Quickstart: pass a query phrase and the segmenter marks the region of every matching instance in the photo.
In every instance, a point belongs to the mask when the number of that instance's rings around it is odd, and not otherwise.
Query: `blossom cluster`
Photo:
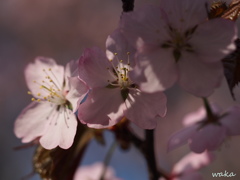
[[[175,83],[191,94],[204,99],[212,94],[215,88],[219,87],[224,75],[222,59],[235,50],[234,42],[237,37],[237,29],[234,21],[222,18],[210,18],[207,10],[208,0],[161,0],[159,6],[149,5],[135,11],[122,14],[118,27],[107,37],[105,50],[95,47],[85,49],[78,60],[69,62],[65,67],[56,63],[54,59],[43,57],[37,57],[34,62],[29,64],[25,70],[25,78],[29,90],[28,94],[33,96],[31,104],[24,109],[16,120],[14,130],[16,136],[26,143],[37,139],[42,146],[47,149],[52,149],[58,146],[64,149],[70,148],[73,143],[78,123],[86,124],[90,128],[102,129],[112,127],[125,118],[143,129],[154,129],[160,117],[165,117],[167,110],[167,98],[164,91],[172,87]],[[168,149],[171,150],[188,142],[191,150],[198,153],[215,150],[220,146],[226,137],[240,134],[240,106],[233,107],[223,113],[212,105],[205,103],[205,107],[195,114],[188,115],[184,120],[186,128],[170,137]]]

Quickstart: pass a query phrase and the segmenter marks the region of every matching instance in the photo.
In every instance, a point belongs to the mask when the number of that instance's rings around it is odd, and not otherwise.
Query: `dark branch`
[[[128,12],[133,11],[134,7],[134,0],[122,0],[123,5],[122,6],[123,12]]]
[[[162,176],[159,171],[158,172],[157,165],[155,156],[154,145],[154,130],[145,130],[145,135],[146,137],[145,142],[143,148],[144,155],[146,159],[148,167],[149,177],[150,180],[157,180]]]

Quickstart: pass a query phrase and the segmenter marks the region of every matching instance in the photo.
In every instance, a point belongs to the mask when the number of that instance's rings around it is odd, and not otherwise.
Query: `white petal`
[[[64,77],[64,70],[63,66],[59,65],[57,65],[55,61],[53,59],[41,57],[37,57],[39,58],[36,58],[34,63],[31,63],[26,67],[25,72],[26,83],[27,83],[29,89],[33,95],[34,96],[41,99],[46,96],[50,94],[50,92],[45,88],[39,88],[42,86],[46,86],[49,90],[51,86],[52,87],[56,90],[60,89],[61,91],[62,89]],[[50,80],[51,79],[45,78],[49,76],[51,78],[54,83],[50,82]],[[51,71],[48,70],[51,69]]]
[[[52,149],[58,146],[59,146],[64,149],[68,149],[72,144],[76,133],[77,123],[76,115],[70,110],[65,108],[61,107],[57,113],[59,113],[53,117],[51,117],[51,123],[49,123],[48,129],[40,139],[40,143],[44,148],[48,149]]]
[[[66,96],[66,98],[71,104],[73,108],[73,112],[76,112],[78,107],[78,106],[83,99],[85,97],[88,90],[88,88],[84,82],[77,77],[71,77],[73,78],[69,78],[70,89]]]
[[[33,102],[23,110],[16,120],[14,127],[14,131],[16,135],[18,138],[22,138],[22,142],[29,142],[40,136],[42,136],[46,131],[48,125],[48,121],[47,118],[50,114],[53,109],[53,107],[51,107],[50,103],[46,102],[43,103]]]
[[[64,79],[65,77],[65,85],[64,90],[68,91],[70,88],[69,83],[69,79],[67,78],[72,77],[78,76],[78,66],[79,62],[74,60],[73,60],[68,63],[67,64],[65,68],[64,77],[65,75]]]

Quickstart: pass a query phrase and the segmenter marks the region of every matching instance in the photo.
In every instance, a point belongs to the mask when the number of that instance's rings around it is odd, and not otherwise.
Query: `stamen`
[[[119,87],[119,84],[109,83],[111,85],[117,87]]]
[[[57,111],[57,117],[55,119],[55,123],[54,124],[56,127],[58,119],[59,116],[62,112],[61,108],[62,110],[62,106],[60,106],[59,112],[60,110],[59,114],[57,110],[56,113]]]
[[[59,84],[58,80],[55,75],[52,71],[50,67],[49,70],[57,82],[58,84],[55,83],[49,75],[47,71],[44,69],[43,70],[46,75],[47,75],[46,78],[47,79],[49,79],[51,83],[52,82],[58,90],[59,88],[60,90],[59,86],[60,82]]]
[[[51,106],[52,108],[50,112],[46,118],[46,120],[49,120],[49,118],[52,114],[54,111],[56,107],[55,106]],[[51,125],[51,122],[50,123]]]
[[[127,64],[129,69],[130,69],[130,52],[127,52],[127,58],[128,56],[127,60]]]
[[[67,117],[68,120],[69,118],[66,107],[62,107],[64,108],[64,120],[67,127],[68,129],[69,127],[69,126],[67,122],[66,117]],[[68,116],[66,116],[66,115],[67,115]]]
[[[51,69],[50,67],[49,70],[55,79],[58,85],[58,88],[56,89],[60,89],[60,87],[61,87],[59,82],[57,78]]]

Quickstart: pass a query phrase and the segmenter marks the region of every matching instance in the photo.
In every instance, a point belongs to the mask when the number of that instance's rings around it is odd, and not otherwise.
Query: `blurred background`
[[[34,148],[30,148],[14,151],[14,147],[22,145],[20,140],[16,138],[13,132],[14,121],[24,107],[29,104],[31,98],[27,93],[28,90],[25,81],[23,72],[25,67],[29,62],[33,62],[34,58],[38,56],[52,57],[60,64],[65,65],[68,61],[79,58],[85,47],[99,46],[104,50],[106,38],[117,26],[122,9],[122,5],[120,0],[53,0],[0,0],[0,7],[0,97],[0,140],[1,144],[0,151],[0,180],[19,180],[23,177],[32,172],[32,159]],[[188,146],[182,147],[170,153],[166,153],[166,146],[169,136],[174,132],[182,128],[181,121],[185,114],[198,109],[202,104],[202,100],[192,96],[175,86],[166,92],[168,97],[168,115],[164,118],[160,119],[156,132],[156,153],[158,163],[166,170],[170,170],[173,164],[177,162],[180,158],[189,152]],[[115,170],[117,176],[125,180],[148,180],[147,175],[146,166],[144,160],[136,149],[132,148],[129,152],[123,152],[118,149],[114,154],[111,165]],[[209,166],[201,170],[206,180],[211,179],[211,172],[223,172],[225,171],[237,173],[236,177],[231,179],[240,179],[240,161],[237,157],[240,151],[240,137],[233,137],[226,142],[216,153],[217,159]],[[233,101],[226,85],[226,81],[223,80],[221,88],[217,89],[210,99],[224,108],[234,104],[239,104],[240,100],[240,89],[236,87],[235,91],[237,101]],[[90,164],[96,161],[102,161],[106,153],[106,148],[100,147],[94,142],[92,142],[84,160],[83,164]],[[148,3],[154,4],[158,4],[158,0],[137,0],[135,3],[136,8]],[[109,143],[113,140],[110,133],[106,134]],[[29,179],[39,180],[38,174]]]

